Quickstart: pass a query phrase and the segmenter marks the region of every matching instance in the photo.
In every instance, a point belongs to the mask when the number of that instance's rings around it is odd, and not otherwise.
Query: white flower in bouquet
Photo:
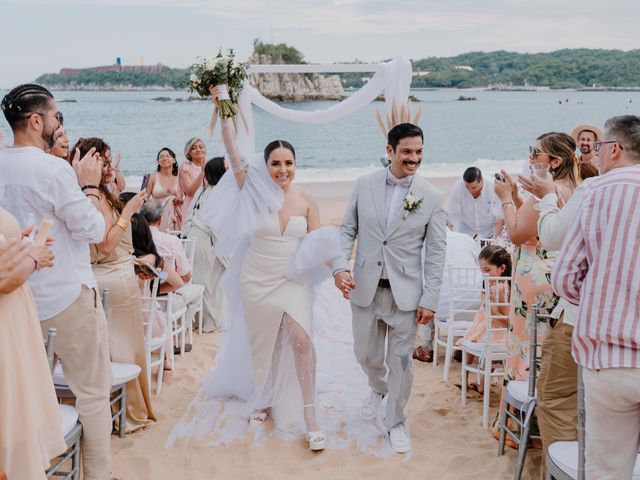
[[[196,84],[200,83],[200,78],[195,74],[191,74],[190,77],[190,82]]]

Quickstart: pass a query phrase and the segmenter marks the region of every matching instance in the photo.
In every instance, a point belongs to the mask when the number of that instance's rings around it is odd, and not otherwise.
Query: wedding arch
[[[318,124],[331,122],[346,116],[364,107],[373,101],[382,93],[385,97],[384,107],[388,115],[392,115],[393,109],[407,104],[412,76],[412,67],[410,61],[403,57],[397,57],[390,61],[377,64],[285,65],[250,65],[247,69],[247,73],[317,73],[374,72],[373,76],[363,87],[335,105],[323,110],[304,111],[286,108],[266,98],[246,80],[238,102],[238,106],[243,121],[239,122],[238,134],[238,145],[246,156],[255,152],[255,134],[252,107],[254,105],[280,118],[301,123]]]

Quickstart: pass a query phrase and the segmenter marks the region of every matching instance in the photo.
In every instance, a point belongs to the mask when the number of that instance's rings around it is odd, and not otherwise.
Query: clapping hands
[[[519,176],[518,179],[521,184],[526,191],[541,199],[546,195],[556,192],[555,185],[552,175],[547,175],[544,179],[534,175],[530,179],[523,176]]]
[[[80,159],[80,150],[76,148],[71,164],[76,174],[80,185],[99,185],[102,178],[102,163],[100,160],[100,154],[96,152],[96,148],[93,147]]]

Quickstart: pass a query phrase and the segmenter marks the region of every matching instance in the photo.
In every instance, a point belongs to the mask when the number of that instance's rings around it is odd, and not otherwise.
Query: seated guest
[[[449,314],[450,299],[449,290],[449,266],[478,268],[478,255],[480,249],[477,242],[465,234],[454,232],[447,228],[446,237],[447,242],[444,273],[436,313],[436,319],[446,319]],[[418,336],[423,343],[414,350],[413,358],[425,362],[431,362],[433,358],[432,340],[433,336],[433,324],[429,323],[425,325],[418,325]],[[471,310],[478,308],[480,298],[476,301],[468,300],[469,294],[461,290],[453,300],[455,308]],[[457,285],[463,288],[464,285]]]
[[[170,262],[165,262],[163,258],[159,253],[154,242],[150,228],[144,217],[139,213],[134,213],[131,220],[134,255],[138,260],[149,264],[166,273],[166,279],[159,285],[158,292],[160,295],[175,291],[182,287],[184,283],[182,279],[170,264]],[[160,306],[156,304],[156,310],[153,319],[152,335],[159,338],[162,334],[167,333],[166,349],[171,345],[171,340],[168,333],[168,327],[166,318]],[[144,284],[144,280],[151,280],[139,274],[139,286],[144,297],[148,297],[150,293],[149,289],[143,290]],[[148,300],[143,300],[143,310],[148,310]],[[165,370],[170,370],[171,366],[165,362]]]
[[[503,222],[499,206],[500,202],[493,191],[493,186],[491,182],[485,182],[479,169],[475,167],[470,167],[464,172],[463,177],[456,182],[452,189],[447,208],[452,226],[454,231],[464,233],[472,237],[493,238],[499,235],[503,226]]]
[[[161,220],[163,212],[163,207],[161,203],[154,200],[148,200],[139,213],[148,221],[153,238],[155,244],[161,256],[166,258],[170,255],[173,259],[173,264],[171,265],[180,276],[185,284],[175,292],[181,296],[187,307],[187,314],[185,320],[187,325],[192,322],[204,289],[202,285],[192,284],[188,283],[192,277],[191,267],[185,253],[180,239],[174,235],[165,233],[159,230]]]
[[[205,183],[196,194],[187,215],[182,232],[182,237],[196,240],[195,249],[193,275],[192,279],[195,284],[204,285],[203,317],[202,328],[204,333],[213,332],[223,329],[225,325],[226,298],[219,283],[228,265],[228,260],[224,258],[218,258],[213,254],[217,239],[208,225],[202,219],[199,209],[227,169],[223,157],[215,157],[207,162],[204,169]]]
[[[87,479],[108,479],[111,475],[111,457],[110,440],[112,427],[109,400],[111,380],[106,322],[89,259],[89,243],[102,241],[105,230],[105,222],[100,210],[96,186],[102,177],[100,163],[93,151],[81,159],[78,152],[74,153],[73,168],[63,160],[44,152],[55,144],[53,134],[59,126],[59,112],[52,94],[41,85],[27,84],[14,88],[2,99],[1,108],[13,131],[14,145],[0,151],[2,170],[0,177],[0,203],[23,225],[27,225],[27,218],[32,214],[38,226],[43,218],[52,219],[51,236],[55,237],[55,243],[51,248],[56,258],[56,265],[31,276],[29,281],[36,303],[42,332],[46,336],[49,328],[57,328],[55,353],[60,357],[65,376],[76,399],[75,405],[83,431],[81,452],[83,476]],[[4,416],[0,422],[4,429]]]
[[[157,172],[150,175],[147,187],[147,192],[152,198],[161,202],[163,206],[163,212],[160,224],[160,229],[164,230],[178,231],[182,229],[183,219],[181,207],[183,202],[183,195],[178,178],[178,165],[175,153],[167,147],[163,147],[157,154]]]
[[[478,257],[481,271],[491,277],[511,277],[511,257],[508,251],[496,244],[483,248]],[[486,310],[486,299],[483,291],[481,298],[481,304],[475,316],[472,324],[463,337],[456,342],[456,346],[462,347],[465,342],[481,343],[485,341],[487,331]],[[509,284],[499,283],[494,280],[489,288],[492,302],[497,303],[509,303]],[[508,317],[510,306],[506,306],[492,307],[492,315]],[[507,338],[506,332],[492,332],[492,342],[499,343],[505,343]],[[491,321],[491,328],[507,328],[507,320],[498,318]],[[472,382],[469,386],[482,393],[483,387],[481,382],[476,384]],[[467,353],[467,364],[471,363],[474,356]]]
[[[105,234],[101,242],[91,245],[91,261],[94,274],[101,290],[109,289],[110,293],[107,317],[110,355],[113,362],[137,364],[142,369],[139,377],[127,383],[127,417],[126,428],[129,433],[152,424],[156,419],[151,404],[151,396],[148,388],[143,329],[141,305],[141,299],[134,271],[134,261],[130,225],[131,215],[138,210],[146,198],[146,192],[140,192],[124,206],[120,202],[106,186],[114,180],[114,172],[111,165],[111,151],[109,145],[99,138],[85,138],[78,141],[73,150],[79,149],[81,156],[93,148],[99,154],[102,162],[102,177],[98,186],[99,208],[103,215],[106,227]]]
[[[0,393],[0,472],[5,471],[10,479],[45,480],[45,469],[49,467],[49,459],[54,458],[66,450],[60,415],[42,338],[35,302],[26,280],[34,271],[53,266],[53,254],[47,246],[32,246],[22,241],[18,224],[12,215],[0,208]]]

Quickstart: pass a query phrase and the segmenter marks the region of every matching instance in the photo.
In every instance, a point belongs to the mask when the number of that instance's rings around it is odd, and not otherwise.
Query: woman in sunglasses
[[[514,258],[514,278],[512,287],[507,346],[507,358],[505,370],[506,380],[522,380],[528,378],[528,359],[529,337],[526,325],[528,310],[531,305],[538,304],[540,314],[550,314],[559,300],[553,292],[550,282],[551,266],[555,259],[555,252],[548,252],[540,245],[537,237],[538,205],[539,199],[532,195],[525,198],[521,197],[516,182],[503,170],[503,180],[495,180],[495,192],[501,201],[507,233],[516,247]],[[579,182],[578,165],[579,161],[575,155],[576,144],[572,137],[564,133],[550,132],[538,137],[534,146],[529,147],[529,159],[533,175],[541,177],[549,175],[553,178],[558,199],[558,206],[562,207],[571,195]]]

